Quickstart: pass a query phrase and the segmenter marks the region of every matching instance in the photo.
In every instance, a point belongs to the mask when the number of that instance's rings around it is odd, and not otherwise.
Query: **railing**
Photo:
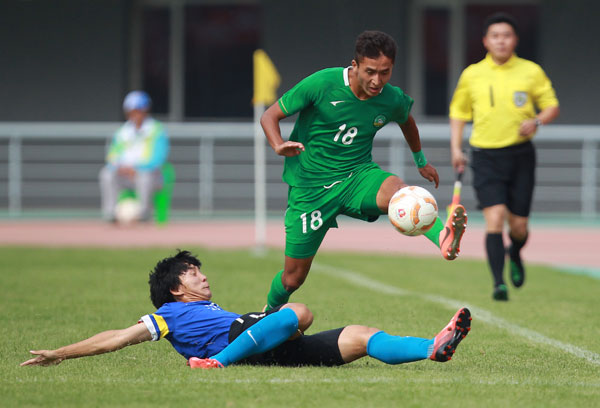
[[[242,208],[252,210],[252,190],[244,187],[252,181],[252,154],[253,122],[238,123],[166,123],[173,146],[173,153],[170,158],[177,168],[180,159],[186,162],[182,177],[177,180],[174,201],[176,208],[179,195],[181,208],[196,208],[201,214],[208,215],[219,209],[226,209],[230,197],[240,200],[249,200]],[[535,211],[576,211],[587,217],[596,217],[598,212],[599,190],[598,152],[600,144],[600,126],[564,125],[552,125],[541,128],[535,140],[538,151],[538,184]],[[34,165],[25,153],[30,143],[75,143],[74,151],[80,150],[94,159],[79,164],[92,174],[78,185],[97,186],[95,175],[102,164],[105,143],[121,123],[97,122],[70,123],[52,122],[36,123],[0,122],[0,190],[0,198],[4,197],[9,216],[19,216],[23,210],[24,185],[29,185],[24,173]],[[373,158],[389,171],[399,175],[410,184],[423,183],[417,176],[405,142],[397,126],[387,126],[377,134]],[[449,127],[445,124],[421,124],[419,128],[425,151],[430,161],[435,164],[442,177],[442,185],[435,194],[441,206],[451,194],[452,170],[449,164]],[[283,160],[268,149],[267,164],[273,168],[268,184],[277,189],[267,196],[267,200],[285,202],[286,189],[280,179]],[[56,195],[65,194],[65,200],[78,197],[78,187],[70,188],[69,180],[63,180]],[[28,206],[44,205],[44,193],[31,193],[34,197]],[[465,200],[474,201],[467,174],[464,192]],[[99,204],[99,192],[89,191],[87,203],[94,202]],[[237,197],[233,191],[215,191],[225,183],[230,183],[232,189],[241,191]],[[282,133],[287,136],[291,131],[291,123],[282,123]],[[239,163],[240,171],[237,175],[230,169]],[[30,188],[41,190],[44,180]],[[62,147],[45,146],[49,153]],[[219,179],[220,173],[228,173],[227,180]],[[191,146],[197,146],[195,153],[190,152]],[[471,129],[466,128],[465,140]],[[69,157],[57,159],[67,162]],[[56,199],[56,206],[60,207],[60,200]]]

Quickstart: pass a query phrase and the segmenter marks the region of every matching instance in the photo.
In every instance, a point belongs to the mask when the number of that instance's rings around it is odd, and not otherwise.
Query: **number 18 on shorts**
[[[327,191],[322,188],[318,189],[299,189],[291,188],[288,203],[288,208],[285,215],[286,243],[286,247],[285,254],[290,257],[299,259],[311,257],[316,253],[329,228],[338,226],[335,219],[338,214],[338,207],[328,199]]]

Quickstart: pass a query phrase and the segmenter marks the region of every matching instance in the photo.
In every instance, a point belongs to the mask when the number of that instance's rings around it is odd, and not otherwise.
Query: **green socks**
[[[271,288],[268,294],[267,301],[267,305],[265,311],[267,311],[284,304],[288,302],[291,292],[289,292],[283,287],[282,279],[283,269],[273,277]]]
[[[274,277],[272,281],[270,290],[267,297],[267,305],[265,310],[267,311],[284,304],[288,302],[292,292],[288,292],[283,286],[282,279],[283,270],[280,270]],[[439,238],[440,232],[444,229],[444,225],[438,216],[434,224],[424,235],[439,248],[440,246]]]
[[[444,229],[444,225],[439,217],[437,217],[435,222],[434,224],[424,235],[439,248],[440,247],[439,236],[440,232]]]

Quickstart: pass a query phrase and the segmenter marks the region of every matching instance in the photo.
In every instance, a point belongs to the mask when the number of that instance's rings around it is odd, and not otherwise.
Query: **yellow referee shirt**
[[[524,142],[531,139],[533,135],[526,138],[519,135],[519,127],[523,120],[535,117],[536,109],[542,110],[551,106],[558,106],[558,101],[551,83],[540,66],[534,62],[520,58],[514,55],[503,65],[496,65],[489,52],[483,60],[466,68],[461,75],[450,105],[449,118],[465,121],[473,121],[473,130],[469,141],[472,146],[483,148],[500,148]]]

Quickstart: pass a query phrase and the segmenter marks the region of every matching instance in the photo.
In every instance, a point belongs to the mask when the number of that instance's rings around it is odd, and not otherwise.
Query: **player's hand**
[[[282,156],[291,157],[298,155],[305,150],[304,146],[302,143],[291,141],[287,141],[277,146],[274,150],[277,154]]]
[[[466,156],[462,150],[457,150],[459,151],[452,151],[451,156],[451,160],[452,166],[458,174],[459,173],[463,173],[465,169],[466,163],[467,165],[467,160]]]
[[[29,352],[37,357],[28,360],[20,364],[20,366],[35,365],[48,366],[53,365],[57,365],[65,359],[57,355],[59,354],[52,350],[33,350]]]
[[[435,188],[438,188],[439,182],[439,176],[436,169],[432,165],[428,163],[423,167],[418,169],[421,176],[428,180],[428,181],[436,183],[435,184]]]
[[[519,131],[520,136],[527,137],[532,135],[537,129],[536,120],[534,119],[527,119],[522,122],[521,123]]]

